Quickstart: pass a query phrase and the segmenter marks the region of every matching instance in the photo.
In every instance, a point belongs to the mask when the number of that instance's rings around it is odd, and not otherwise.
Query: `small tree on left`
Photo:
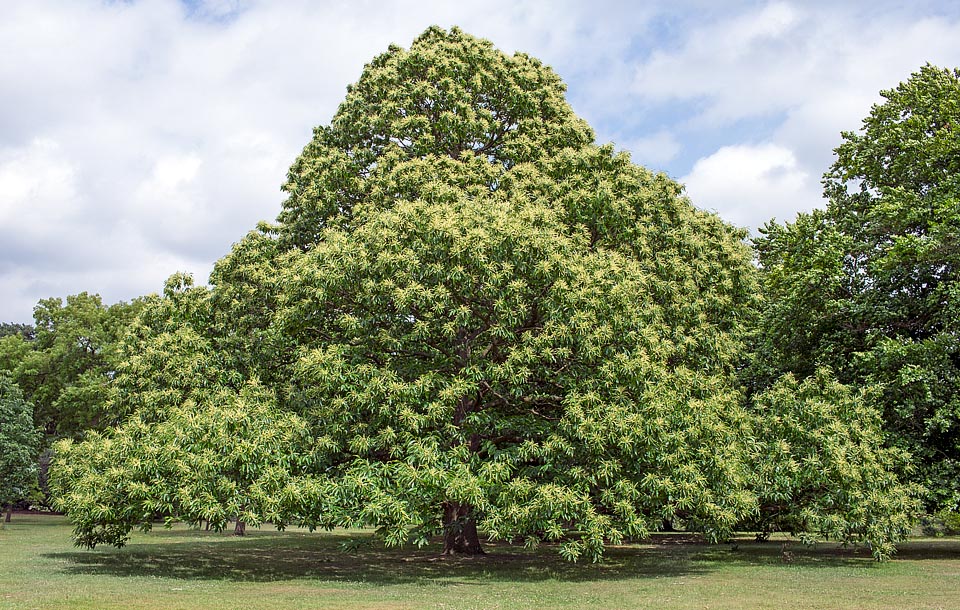
[[[11,520],[13,503],[26,497],[36,478],[36,460],[39,447],[39,436],[33,425],[33,406],[24,399],[21,390],[8,375],[0,372],[0,506],[6,506],[6,523]]]

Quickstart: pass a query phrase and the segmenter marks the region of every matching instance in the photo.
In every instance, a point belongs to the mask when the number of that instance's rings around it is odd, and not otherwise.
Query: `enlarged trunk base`
[[[235,526],[234,535],[239,536],[245,536],[245,529],[246,525],[244,521],[237,520]]]
[[[5,522],[9,523],[11,520],[13,508],[13,504],[11,503],[7,505],[6,510]]]
[[[470,506],[447,502],[444,506],[444,544],[442,554],[446,556],[453,555],[480,555],[485,554],[480,543],[475,520]]]

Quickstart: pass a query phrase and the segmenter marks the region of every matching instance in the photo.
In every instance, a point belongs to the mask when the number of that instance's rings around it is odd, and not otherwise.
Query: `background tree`
[[[84,292],[66,297],[66,302],[59,298],[42,299],[34,309],[35,325],[33,340],[18,342],[12,337],[3,338],[1,365],[7,366],[27,397],[35,406],[35,423],[51,438],[80,435],[87,429],[104,427],[117,422],[117,416],[104,408],[110,401],[110,381],[119,361],[114,350],[140,306],[139,301],[104,306],[99,295]]]
[[[25,400],[19,388],[8,374],[0,371],[0,507],[6,507],[6,521],[10,522],[13,504],[29,496],[31,488],[36,484],[37,465],[36,461],[39,449],[39,435],[33,424],[32,406]]]
[[[19,335],[26,340],[32,340],[35,336],[35,332],[32,325],[19,323],[0,323],[0,339],[12,335]]]
[[[18,332],[0,336],[0,371],[6,372],[12,376],[15,374],[21,364],[27,357],[31,350],[31,345],[30,340],[26,339]]]
[[[768,223],[756,243],[767,295],[757,366],[761,386],[786,370],[805,377],[821,366],[830,366],[843,382],[859,386],[874,384],[882,389],[878,400],[889,442],[914,454],[921,482],[929,489],[928,508],[957,508],[960,501],[960,347],[957,331],[960,326],[960,246],[960,72],[927,65],[895,89],[882,92],[886,102],[874,106],[859,133],[845,132],[834,164],[824,179],[827,207],[783,225]]]
[[[50,445],[61,437],[80,437],[87,429],[102,429],[119,421],[121,414],[112,410],[112,380],[120,361],[116,349],[129,324],[141,305],[140,301],[104,306],[99,295],[83,293],[62,298],[42,299],[34,309],[36,327],[22,324],[5,324],[0,327],[0,371],[7,371],[23,391],[27,401],[34,405],[33,412],[36,426],[44,432],[43,449],[39,459],[39,487],[41,495],[35,498],[38,503],[49,505],[47,477],[51,454]]]

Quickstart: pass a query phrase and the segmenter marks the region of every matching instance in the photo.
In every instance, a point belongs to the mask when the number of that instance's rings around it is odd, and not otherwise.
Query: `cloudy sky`
[[[639,162],[684,182],[694,203],[751,230],[773,217],[785,220],[821,204],[819,181],[844,130],[856,130],[883,88],[892,88],[927,61],[945,67],[960,66],[960,5],[952,0],[903,2],[785,1],[520,1],[516,0],[383,2],[299,0],[0,0],[0,321],[29,322],[37,299],[86,291],[100,293],[108,303],[158,291],[172,271],[190,271],[203,282],[215,260],[259,220],[273,220],[279,210],[284,172],[310,138],[312,126],[327,123],[364,64],[393,42],[405,47],[429,25],[456,26],[491,40],[505,52],[526,51],[552,66],[567,81],[570,104],[593,125],[601,142],[612,141]]]

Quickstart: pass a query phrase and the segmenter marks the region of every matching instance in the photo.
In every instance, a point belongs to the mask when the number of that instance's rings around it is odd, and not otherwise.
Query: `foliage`
[[[32,405],[25,400],[18,386],[6,373],[0,372],[0,508],[27,497],[31,489],[36,483],[36,460],[39,449],[39,436],[33,424]]]
[[[763,275],[765,306],[759,337],[753,383],[760,388],[788,370],[803,378],[821,366],[832,367],[842,382],[858,386],[874,385],[882,389],[878,400],[889,442],[913,454],[921,481],[929,490],[928,509],[956,508],[960,499],[960,329],[960,251],[957,240],[960,230],[960,70],[945,70],[926,65],[895,89],[882,92],[886,102],[874,106],[859,133],[845,132],[834,165],[825,176],[826,209],[799,215],[793,223],[768,223],[756,244]]]
[[[741,493],[744,477],[736,450],[739,412],[736,393],[725,387],[722,372],[709,372],[710,363],[696,354],[699,371],[682,361],[684,349],[652,330],[664,322],[645,291],[643,268],[623,256],[593,253],[564,235],[549,210],[529,207],[512,213],[487,202],[452,207],[410,201],[360,227],[347,238],[331,235],[307,254],[295,255],[284,279],[288,288],[281,313],[286,332],[308,346],[294,370],[296,399],[310,420],[322,423],[322,441],[336,480],[358,491],[359,522],[388,526],[399,543],[411,525],[429,534],[443,526],[437,509],[445,503],[468,504],[491,535],[564,538],[571,520],[594,537],[566,548],[598,555],[604,538],[641,535],[677,514],[722,535],[751,501]],[[656,356],[671,353],[679,362],[671,371]]]
[[[884,447],[879,416],[865,397],[836,382],[829,371],[822,369],[800,383],[789,373],[754,399],[758,427],[754,436],[758,443],[753,472],[759,503],[759,512],[751,526],[767,535],[770,531],[788,531],[796,535],[812,533],[843,542],[863,541],[869,544],[878,560],[887,558],[893,551],[892,543],[906,537],[919,510],[916,485],[903,485],[896,474],[906,460],[900,451]]]
[[[277,267],[280,247],[275,235],[276,228],[262,222],[256,231],[252,231],[236,244],[228,254],[215,263],[210,279],[208,335],[213,338],[224,367],[240,379],[258,378],[271,387],[280,387],[286,378],[286,368],[293,358],[290,346],[274,332],[271,324],[282,288]]]
[[[274,392],[260,384],[256,377],[244,378],[220,342],[209,289],[194,286],[191,276],[177,273],[167,280],[163,295],[147,297],[118,350],[121,356],[113,386],[111,411],[127,415],[121,425],[101,433],[89,432],[82,442],[64,441],[57,445],[50,483],[58,508],[73,516],[76,543],[90,547],[105,543],[121,546],[134,526],[149,530],[156,518],[206,524],[220,531],[230,519],[259,526],[265,519],[280,526],[291,518],[284,499],[290,492],[291,481],[312,457],[306,424],[294,414],[279,411]]]
[[[20,365],[27,357],[31,350],[31,343],[18,333],[15,333],[0,337],[0,371],[14,375]]]
[[[110,381],[119,361],[115,349],[141,304],[137,302],[104,306],[99,295],[83,293],[66,297],[66,302],[59,298],[42,299],[34,309],[35,324],[31,340],[23,339],[23,333],[0,338],[0,368],[10,371],[34,407],[35,424],[51,437],[77,437],[90,428],[102,428],[117,422],[117,415],[106,408],[110,400]]]
[[[271,392],[256,384],[248,384],[238,394],[225,390],[211,394],[202,403],[189,400],[165,410],[165,418],[154,422],[136,415],[108,434],[91,433],[83,442],[61,441],[58,445],[51,482],[58,507],[73,516],[75,542],[92,548],[104,542],[122,547],[133,525],[148,530],[158,516],[198,525],[205,520],[219,532],[231,518],[254,525],[267,521],[281,525],[290,519],[282,501],[291,478],[310,454],[305,422],[293,415],[277,411]]]
[[[461,189],[477,191],[494,188],[498,178],[515,165],[541,158],[546,152],[582,147],[593,141],[593,133],[584,121],[576,117],[564,98],[565,86],[554,72],[523,52],[507,57],[486,40],[473,38],[455,28],[448,33],[434,27],[427,30],[407,51],[394,46],[367,65],[360,80],[352,86],[329,126],[315,128],[314,137],[291,167],[285,189],[289,195],[279,218],[284,244],[305,248],[319,240],[322,231],[332,225],[349,225],[358,206],[387,197],[413,194],[383,191],[384,181],[401,161],[430,160],[443,164],[436,175],[439,181]],[[444,178],[450,169],[474,174],[467,181],[456,183],[457,174]]]
[[[145,298],[119,346],[108,410],[126,418],[120,426],[60,445],[52,483],[82,545],[123,544],[133,526],[148,527],[156,516],[223,525],[227,518],[321,527],[374,525],[389,546],[444,537],[444,552],[482,553],[477,529],[496,539],[557,542],[563,558],[600,560],[608,543],[643,537],[672,520],[717,542],[757,509],[756,487],[765,498],[794,494],[808,512],[781,513],[776,525],[802,525],[845,540],[861,536],[886,555],[909,503],[892,473],[896,453],[881,449],[870,411],[841,387],[780,384],[759,399],[757,412],[745,409],[740,380],[746,330],[755,324],[756,274],[741,232],[691,205],[676,182],[632,164],[628,155],[592,143],[593,133],[568,107],[558,75],[526,55],[507,56],[460,31],[429,28],[407,51],[394,46],[369,64],[328,126],[318,128],[287,176],[287,198],[276,226],[260,225],[215,266],[210,288],[194,287],[188,275],[172,276],[162,296]],[[751,480],[765,450],[783,466],[830,447],[829,470],[818,475]],[[845,500],[814,497],[817,488],[841,484]],[[892,492],[886,504],[868,495],[867,481]],[[793,414],[787,419],[764,421],[772,408]],[[797,454],[776,453],[777,442],[795,444]]]
[[[960,535],[960,513],[954,511],[942,510],[934,514],[925,514],[920,519],[920,531],[926,536],[934,536],[936,537]]]
[[[690,205],[674,182],[631,164],[627,156],[589,143],[593,135],[563,100],[563,86],[554,73],[526,55],[504,56],[485,41],[431,28],[406,51],[394,48],[369,64],[329,126],[319,129],[291,170],[280,226],[279,293],[275,330],[297,349],[289,389],[289,406],[317,425],[320,480],[339,491],[316,499],[319,524],[376,524],[393,545],[444,531],[449,550],[477,551],[477,542],[449,540],[476,525],[497,539],[563,540],[565,557],[598,559],[606,541],[644,535],[675,516],[714,537],[723,537],[752,504],[739,448],[744,417],[731,373],[740,354],[739,332],[752,296],[752,269],[738,232]]]
[[[18,335],[27,341],[32,340],[35,336],[33,325],[18,323],[0,323],[0,338],[4,338],[13,335]]]
[[[224,386],[238,390],[243,382],[230,385],[226,383],[231,373],[224,368],[215,346],[207,332],[210,325],[209,290],[203,287],[195,287],[191,276],[179,272],[167,279],[162,296],[152,295],[143,300],[139,314],[130,323],[125,337],[117,346],[118,361],[113,382],[110,409],[123,418],[136,414],[150,420],[164,417],[166,410],[177,407],[186,401],[202,402],[206,396]]]
[[[937,516],[944,524],[944,533],[947,535],[960,535],[960,512],[954,511],[948,511],[944,510],[939,512]]]
[[[563,84],[553,72],[526,55],[504,56],[488,42],[431,27],[407,51],[394,47],[368,65],[329,126],[319,128],[290,171],[280,225],[249,234],[216,266],[209,291],[175,276],[162,297],[148,301],[120,349],[114,410],[131,416],[122,427],[61,448],[56,484],[82,544],[121,543],[132,526],[146,523],[154,512],[191,519],[222,518],[238,508],[214,510],[220,496],[198,496],[201,485],[186,484],[166,501],[123,480],[166,494],[186,457],[157,462],[148,479],[137,447],[171,453],[187,409],[209,428],[216,425],[216,405],[257,379],[274,389],[267,418],[245,402],[252,426],[236,442],[255,445],[255,424],[286,416],[293,431],[306,421],[316,440],[310,448],[293,449],[300,437],[286,439],[287,480],[268,497],[283,503],[248,515],[250,519],[296,520],[309,526],[376,525],[390,545],[444,532],[446,551],[479,552],[478,526],[494,537],[564,541],[564,557],[598,559],[606,542],[643,536],[667,519],[678,518],[718,540],[753,506],[740,442],[747,421],[733,377],[754,290],[752,267],[740,233],[689,204],[676,183],[631,164],[627,156],[592,144],[593,134],[563,100]],[[272,468],[271,454],[254,453],[248,468]],[[250,490],[245,504],[253,507],[267,498]],[[204,436],[195,452],[214,443]]]

